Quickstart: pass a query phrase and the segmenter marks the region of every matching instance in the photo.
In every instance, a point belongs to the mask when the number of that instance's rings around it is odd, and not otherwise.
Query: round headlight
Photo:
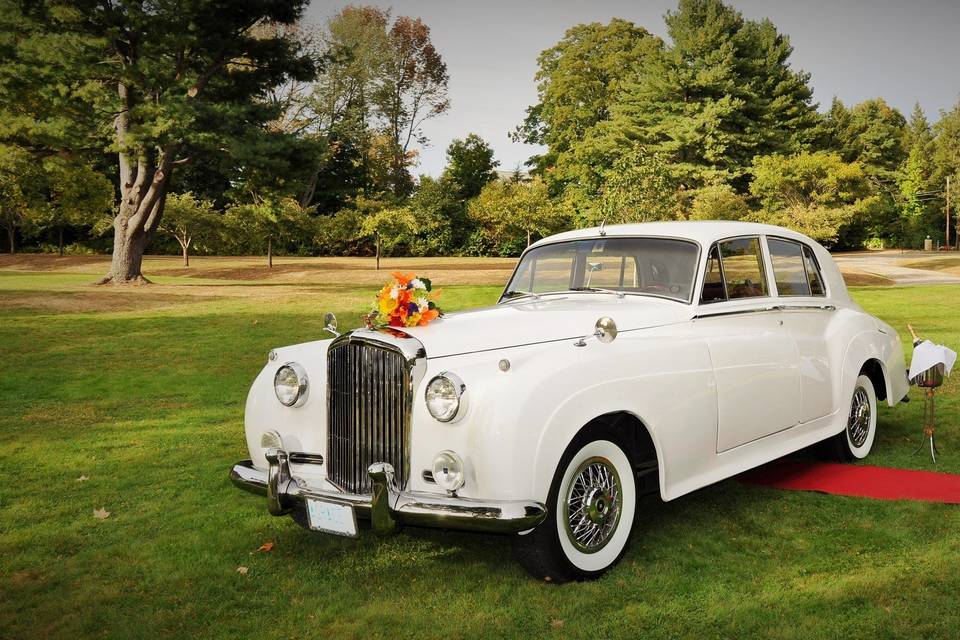
[[[460,407],[461,396],[465,388],[463,382],[453,374],[446,372],[438,375],[431,380],[426,388],[425,397],[428,410],[433,417],[442,422],[449,422],[455,418]]]
[[[308,379],[305,371],[299,364],[291,362],[280,367],[277,371],[274,378],[274,386],[277,399],[285,406],[298,406],[305,401],[308,389]]]
[[[433,463],[433,477],[438,486],[447,491],[453,492],[462,487],[464,483],[463,463],[460,457],[452,451],[446,450],[438,453],[435,457]]]

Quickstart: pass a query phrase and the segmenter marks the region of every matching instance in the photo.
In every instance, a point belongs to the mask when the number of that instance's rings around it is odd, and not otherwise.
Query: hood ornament
[[[330,333],[335,337],[339,337],[341,334],[337,330],[337,320],[335,316],[332,312],[327,312],[324,317],[324,330]]]

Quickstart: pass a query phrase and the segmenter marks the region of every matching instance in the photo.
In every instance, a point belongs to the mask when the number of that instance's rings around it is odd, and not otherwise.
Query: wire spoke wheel
[[[851,444],[855,447],[861,447],[865,442],[869,434],[871,423],[871,402],[866,390],[862,386],[858,386],[855,391],[848,420],[847,430]]]
[[[622,487],[620,477],[614,465],[607,459],[600,457],[592,457],[580,464],[568,486],[564,503],[564,518],[567,537],[574,546],[583,553],[595,553],[606,545],[619,524],[622,508]]]

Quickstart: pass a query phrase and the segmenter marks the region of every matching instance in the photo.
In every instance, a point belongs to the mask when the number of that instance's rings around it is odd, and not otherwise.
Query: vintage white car
[[[813,444],[839,460],[866,457],[877,433],[877,400],[897,404],[909,391],[901,343],[896,330],[862,310],[850,297],[829,252],[808,237],[780,227],[736,222],[665,222],[576,230],[543,239],[527,249],[496,306],[447,315],[425,327],[358,329],[333,338],[275,349],[253,384],[246,403],[245,427],[250,459],[235,464],[230,476],[237,485],[266,495],[270,514],[288,514],[308,529],[349,536],[359,535],[357,519],[369,519],[378,532],[406,525],[514,534],[518,559],[536,577],[557,581],[596,578],[623,556],[635,519],[638,494],[657,492],[665,502]]]

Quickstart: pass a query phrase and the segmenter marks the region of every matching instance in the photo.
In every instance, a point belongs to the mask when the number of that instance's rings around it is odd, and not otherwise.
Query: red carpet
[[[960,475],[932,472],[854,465],[783,460],[775,462],[745,473],[738,477],[741,482],[784,489],[814,491],[838,495],[864,497],[885,500],[908,500],[960,504]]]

